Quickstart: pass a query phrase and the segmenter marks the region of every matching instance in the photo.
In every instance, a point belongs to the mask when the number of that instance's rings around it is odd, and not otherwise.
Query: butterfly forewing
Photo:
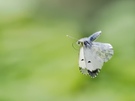
[[[93,71],[97,69],[101,69],[103,65],[103,61],[104,62],[102,58],[99,57],[95,51],[93,51],[93,47],[89,48],[88,47],[84,47],[84,54],[85,58],[86,68],[91,71]]]
[[[85,60],[84,55],[84,49],[82,48],[80,48],[79,61],[79,67],[84,68],[86,68]]]
[[[84,74],[88,74],[88,72],[86,68],[86,66],[84,54],[84,48],[82,47],[80,48],[79,61],[79,67],[80,71]]]

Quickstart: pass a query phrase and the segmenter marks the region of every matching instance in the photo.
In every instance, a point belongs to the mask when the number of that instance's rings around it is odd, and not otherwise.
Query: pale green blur
[[[0,0],[0,101],[135,101],[135,1],[133,0],[63,0]],[[76,44],[76,40],[72,39],[66,37],[67,34],[72,36],[77,39],[79,39],[83,37],[87,37],[93,33],[102,30],[102,34],[97,41],[103,42],[107,42],[112,44],[114,48],[114,55],[111,60],[104,64],[102,69],[97,78],[93,79],[88,76],[82,75],[79,70],[78,65],[78,58],[79,48]]]

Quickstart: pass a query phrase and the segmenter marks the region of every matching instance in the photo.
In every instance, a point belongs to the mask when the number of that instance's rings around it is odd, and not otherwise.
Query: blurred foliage
[[[135,101],[135,61],[135,46],[134,48],[135,40],[135,11],[134,13],[135,5],[135,0],[109,0],[103,0],[99,1],[89,0],[4,0],[0,0],[0,15],[1,13],[0,22],[0,101],[69,101]],[[92,79],[88,76],[83,75],[79,72],[78,65],[78,54],[79,50],[77,51],[72,47],[72,43],[75,43],[76,40],[69,39],[65,36],[68,34],[78,39],[84,37],[86,37],[95,32],[101,30],[102,34],[98,41],[111,43],[113,45],[115,53],[113,57],[109,62],[105,63],[100,73],[96,79]]]

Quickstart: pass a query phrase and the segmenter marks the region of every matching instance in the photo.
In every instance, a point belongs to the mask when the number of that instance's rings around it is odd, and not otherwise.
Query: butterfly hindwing
[[[93,52],[94,50],[95,52],[98,56],[104,60],[104,62],[106,62],[111,59],[111,58],[114,53],[112,45],[108,43],[107,43],[93,42],[92,48]]]

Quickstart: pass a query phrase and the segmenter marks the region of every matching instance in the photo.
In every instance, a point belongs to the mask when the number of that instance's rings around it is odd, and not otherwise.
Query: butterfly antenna
[[[71,36],[67,35],[66,34],[67,37],[75,40],[79,40]]]
[[[78,51],[79,49],[76,48],[74,43],[72,43],[72,47],[76,50]]]
[[[79,40],[71,36],[67,35],[66,34],[67,37],[75,40],[77,41]],[[78,50],[76,51],[80,50],[75,47],[75,43],[72,43],[72,47],[76,50]]]

